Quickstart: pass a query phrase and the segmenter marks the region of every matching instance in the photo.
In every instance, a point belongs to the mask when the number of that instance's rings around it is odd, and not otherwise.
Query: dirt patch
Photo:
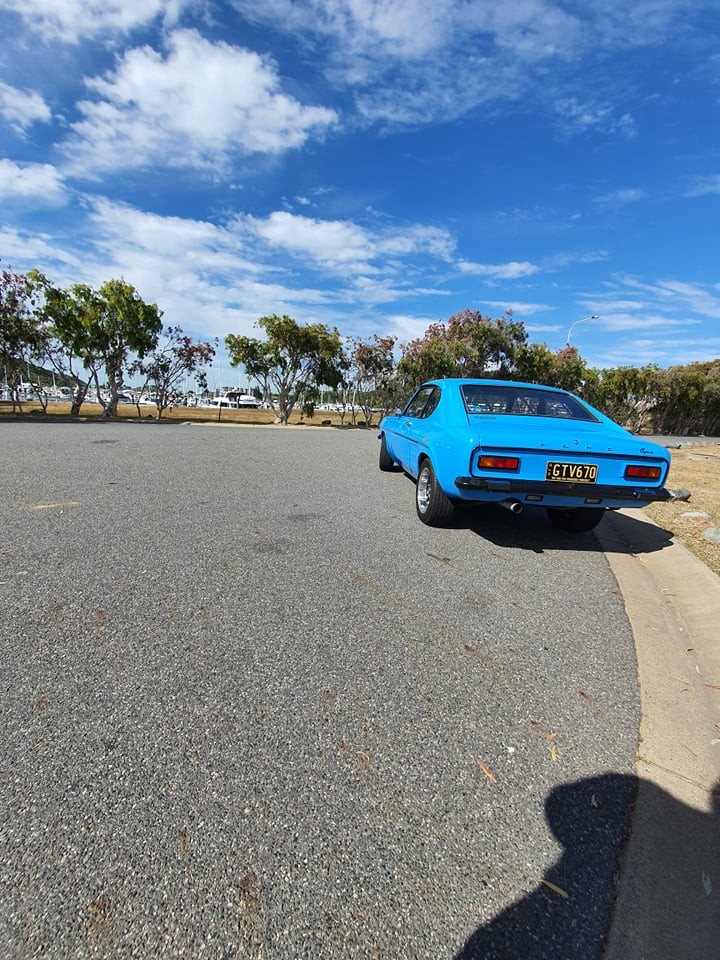
[[[690,500],[651,504],[647,509],[648,515],[680,540],[711,569],[720,576],[720,545],[703,539],[703,534],[710,528],[720,528],[720,445],[682,447],[671,451],[672,463],[667,485],[669,489],[687,488],[691,493]]]

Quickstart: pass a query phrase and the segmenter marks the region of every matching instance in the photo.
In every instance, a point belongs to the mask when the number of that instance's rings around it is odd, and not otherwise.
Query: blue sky
[[[20,272],[36,266],[61,286],[122,276],[164,311],[164,320],[202,338],[257,332],[252,324],[263,314],[288,313],[300,322],[324,322],[348,336],[395,335],[404,342],[422,334],[428,325],[469,307],[497,317],[510,307],[534,340],[561,347],[574,321],[600,315],[573,328],[572,342],[593,366],[683,363],[720,357],[720,2],[716,0],[453,0],[2,0],[0,27],[0,261]]]

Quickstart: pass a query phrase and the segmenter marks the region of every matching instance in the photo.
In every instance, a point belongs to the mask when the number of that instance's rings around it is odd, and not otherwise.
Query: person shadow
[[[650,781],[629,775],[610,773],[558,786],[546,798],[545,811],[548,824],[563,848],[562,856],[548,871],[533,891],[498,914],[470,936],[453,960],[592,960],[599,957],[621,960],[720,960],[720,781],[710,793],[709,811],[693,809]]]

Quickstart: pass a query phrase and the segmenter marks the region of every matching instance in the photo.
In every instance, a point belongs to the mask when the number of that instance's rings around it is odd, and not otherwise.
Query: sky
[[[220,338],[219,369],[227,360],[221,344],[228,333],[262,336],[257,318],[276,313],[337,328],[344,337],[396,336],[401,344],[423,335],[428,326],[465,309],[522,320],[531,340],[559,350],[569,340],[597,368],[654,363],[661,367],[720,357],[720,0],[179,0],[1,0],[0,25],[0,267],[20,272],[37,267],[58,287],[122,277],[164,312],[163,320],[200,339]]]

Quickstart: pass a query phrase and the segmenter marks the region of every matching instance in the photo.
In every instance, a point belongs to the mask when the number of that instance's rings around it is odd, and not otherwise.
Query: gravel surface
[[[462,513],[451,529],[428,529],[415,518],[413,483],[402,474],[378,472],[376,431],[287,428],[244,429],[143,423],[73,424],[2,424],[3,464],[0,516],[1,702],[0,938],[3,958],[384,958],[593,958],[600,950],[612,894],[612,871],[632,800],[638,711],[634,646],[616,583],[591,533],[572,537],[553,530],[542,511]]]

